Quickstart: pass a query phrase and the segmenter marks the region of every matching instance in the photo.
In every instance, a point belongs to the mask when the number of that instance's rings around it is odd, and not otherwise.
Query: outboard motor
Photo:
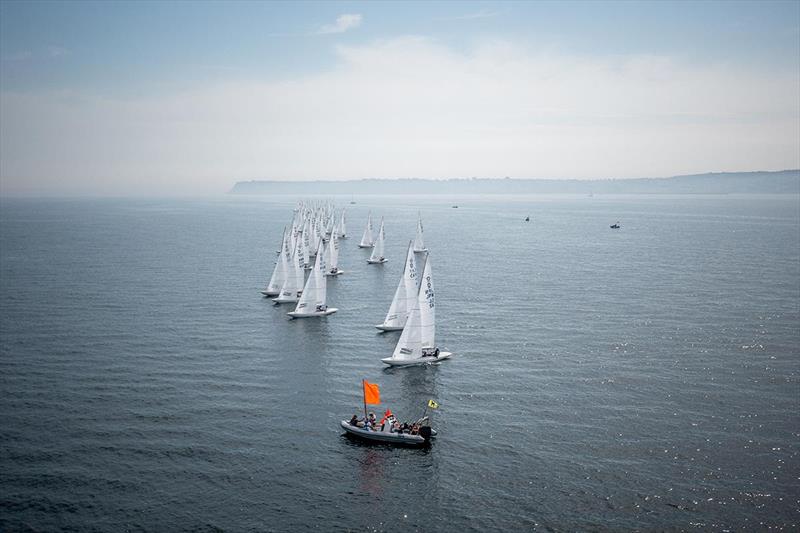
[[[425,443],[430,443],[431,436],[432,434],[432,430],[430,426],[422,426],[419,430],[419,435],[422,436],[425,441]]]

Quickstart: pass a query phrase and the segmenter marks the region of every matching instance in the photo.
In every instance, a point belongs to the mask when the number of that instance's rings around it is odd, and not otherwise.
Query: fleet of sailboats
[[[338,261],[343,239],[347,238],[345,209],[337,210],[331,203],[301,202],[294,209],[291,225],[284,227],[280,248],[267,285],[259,292],[277,304],[294,303],[294,309],[287,313],[291,318],[327,317],[337,312],[337,308],[328,306],[327,280],[343,273]],[[390,367],[400,367],[436,363],[454,355],[437,347],[435,331],[435,297],[431,256],[425,242],[422,215],[418,212],[415,237],[408,241],[402,272],[388,310],[382,323],[374,326],[382,332],[401,331],[392,355],[379,360]],[[429,424],[428,417],[424,416],[404,429],[395,423],[384,422],[378,430],[366,417],[366,381],[364,381],[365,393],[365,418],[361,422],[355,416],[349,421],[341,421],[341,425],[348,434],[375,441],[399,444],[427,445],[436,434]],[[377,233],[373,229],[372,213],[369,211],[365,228],[357,247],[371,249],[368,264],[382,264],[387,262],[385,249],[386,243],[384,217],[381,218]],[[428,405],[434,409],[439,405],[430,399]]]

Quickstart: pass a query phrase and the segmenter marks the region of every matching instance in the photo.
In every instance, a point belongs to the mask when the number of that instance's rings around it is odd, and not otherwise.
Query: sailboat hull
[[[280,294],[280,290],[276,291],[267,290],[263,290],[259,292],[266,297],[275,296],[276,296]]]
[[[377,260],[372,260],[368,259],[367,262],[369,264],[382,264],[387,262],[388,260],[384,258],[383,259]]]
[[[441,361],[454,355],[450,352],[440,351],[439,355],[435,357],[424,357],[416,359],[406,360],[387,358],[381,359],[382,362],[390,366],[411,366],[436,362]]]
[[[338,276],[344,273],[344,271],[343,270],[339,270],[335,273],[327,272],[326,271],[325,276],[332,277]]]
[[[385,324],[381,324],[379,325],[375,325],[376,328],[382,331],[400,331],[404,329],[404,326],[390,326]]]
[[[413,251],[416,253],[424,253],[428,252],[428,250],[427,248],[417,249],[415,248]]]
[[[295,312],[296,311],[286,313],[293,318],[301,318],[318,317],[327,316],[334,313],[339,310],[336,308],[329,308],[324,311],[320,312],[305,313]]]
[[[298,299],[296,298],[273,298],[272,301],[278,304],[285,303],[296,303]]]
[[[361,244],[359,244],[358,247],[361,248],[373,248],[374,246],[374,244],[367,245]]]

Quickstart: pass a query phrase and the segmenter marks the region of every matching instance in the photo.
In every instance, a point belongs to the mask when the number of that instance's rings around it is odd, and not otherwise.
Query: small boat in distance
[[[460,207],[457,205],[453,205],[452,208],[455,208],[453,209]]]
[[[530,217],[528,216],[526,216],[525,221],[528,222],[530,221]]]
[[[368,217],[367,224],[363,233],[361,241],[358,246],[361,248],[372,248],[374,245],[373,230],[372,225],[371,212],[369,212]]]
[[[339,229],[335,228],[332,232],[330,239],[325,247],[325,258],[327,265],[327,269],[324,276],[338,276],[344,272],[338,267],[339,241],[337,234]]]
[[[423,227],[421,217],[421,213],[418,212],[418,219],[417,230],[414,242],[413,249],[414,252],[428,252],[424,242],[423,231]]]
[[[266,297],[276,296],[280,294],[281,288],[285,281],[287,274],[287,264],[284,260],[283,256],[281,255],[276,262],[272,275],[265,289],[259,292]],[[278,253],[282,255],[287,244],[287,230],[284,226],[282,241],[280,250]]]
[[[303,248],[302,240],[298,238],[294,254],[289,254],[288,245],[284,252],[287,262],[287,275],[285,281],[277,298],[273,298],[272,301],[278,304],[283,303],[296,303],[302,291],[305,283],[305,275],[302,252]]]
[[[384,255],[385,240],[384,225],[383,217],[381,221],[378,233],[377,240],[376,240],[370,257],[367,261],[368,264],[381,264],[387,262],[387,260]]]
[[[619,222],[617,222],[609,227],[612,229],[620,229],[620,227]]]

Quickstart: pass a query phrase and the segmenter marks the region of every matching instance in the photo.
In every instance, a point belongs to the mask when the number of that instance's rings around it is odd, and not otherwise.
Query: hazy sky
[[[261,178],[294,180],[375,177],[499,177],[588,178],[661,176],[712,171],[773,170],[800,167],[800,2],[605,3],[601,2],[284,3],[16,2],[0,1],[0,194],[201,194],[227,191],[236,180]]]

